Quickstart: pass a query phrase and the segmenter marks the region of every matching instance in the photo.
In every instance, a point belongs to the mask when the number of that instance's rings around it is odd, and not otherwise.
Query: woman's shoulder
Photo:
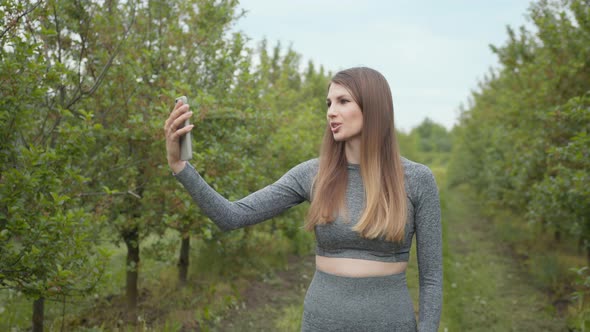
[[[314,158],[299,163],[291,168],[284,176],[294,178],[300,180],[307,181],[305,180],[313,179],[317,173],[319,166],[319,158]]]
[[[300,163],[292,168],[292,170],[297,172],[299,173],[303,172],[304,173],[309,173],[314,175],[316,174],[319,167],[319,158],[314,158],[307,160]]]
[[[427,191],[432,189],[436,189],[436,182],[433,173],[429,167],[425,165],[408,159],[404,157],[401,157],[401,160],[404,171],[406,186],[406,190],[409,190],[412,197],[416,198],[420,197],[423,191]]]
[[[290,169],[278,182],[289,187],[297,192],[309,201],[311,196],[312,184],[318,170],[319,162],[317,158],[315,158],[300,163]]]
[[[420,178],[426,176],[433,174],[429,167],[425,165],[408,159],[404,157],[401,157],[401,160],[404,171],[405,176],[408,178]]]

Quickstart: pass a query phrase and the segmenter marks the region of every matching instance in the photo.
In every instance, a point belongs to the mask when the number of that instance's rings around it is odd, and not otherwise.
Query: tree
[[[32,3],[28,1],[5,1],[0,9],[0,17],[7,18],[7,25],[0,28],[0,86],[1,129],[0,224],[0,258],[3,263],[0,273],[0,286],[15,289],[34,299],[33,331],[43,331],[44,299],[84,294],[92,290],[102,275],[106,253],[94,251],[96,216],[81,203],[89,183],[81,160],[87,160],[87,147],[93,144],[95,138],[87,133],[93,129],[91,113],[78,108],[80,101],[92,95],[101,84],[103,75],[92,79],[83,78],[81,74],[87,58],[85,40],[91,38],[89,31],[79,29],[89,17],[79,3],[50,1]],[[103,73],[109,70],[111,62],[96,63]],[[115,53],[111,52],[108,59],[113,60]],[[93,6],[83,7],[90,11]]]
[[[588,168],[582,160],[585,156],[582,146],[587,143],[586,134],[590,128],[590,121],[584,114],[588,113],[587,95],[590,90],[590,51],[587,46],[590,42],[590,12],[587,1],[572,0],[563,2],[541,1],[530,6],[529,15],[537,30],[534,34],[522,27],[518,33],[508,27],[508,41],[502,47],[492,46],[492,51],[497,54],[501,65],[480,83],[479,91],[473,92],[471,106],[463,112],[458,130],[461,134],[451,167],[453,183],[467,182],[473,185],[487,205],[510,209],[517,214],[526,215],[529,219],[554,230],[557,240],[564,231],[579,237],[582,243],[588,242],[587,211],[586,206],[590,205],[586,191],[578,183],[588,177]]]
[[[425,152],[450,152],[452,146],[451,137],[444,126],[437,124],[429,118],[425,118],[421,124],[413,129],[410,134],[417,134],[419,142],[419,150]]]

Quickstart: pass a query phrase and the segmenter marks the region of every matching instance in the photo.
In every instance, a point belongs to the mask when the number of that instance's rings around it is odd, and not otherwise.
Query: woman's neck
[[[346,141],[345,146],[345,153],[347,160],[348,163],[355,164],[360,164],[361,146],[361,141],[360,137],[356,137]]]

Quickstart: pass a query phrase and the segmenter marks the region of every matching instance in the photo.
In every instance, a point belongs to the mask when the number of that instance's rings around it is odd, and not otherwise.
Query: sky
[[[302,64],[306,65],[309,60],[332,72],[356,66],[366,66],[377,70],[385,76],[392,90],[396,127],[406,132],[417,126],[427,117],[450,129],[457,123],[460,103],[466,104],[472,90],[477,90],[477,84],[491,68],[498,68],[497,58],[490,50],[489,45],[503,45],[507,39],[506,26],[517,27],[531,25],[526,16],[531,1],[518,0],[280,0],[240,0],[240,8],[247,10],[246,16],[240,19],[234,28],[245,33],[251,40],[252,47],[265,37],[273,47],[278,40],[284,48],[290,46],[302,56]]]

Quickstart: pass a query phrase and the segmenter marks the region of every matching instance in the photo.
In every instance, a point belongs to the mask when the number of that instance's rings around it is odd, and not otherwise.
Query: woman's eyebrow
[[[346,98],[346,99],[351,98],[347,95],[341,95],[339,96],[338,96],[334,99],[339,100]],[[330,101],[331,99],[329,97],[325,100]]]

